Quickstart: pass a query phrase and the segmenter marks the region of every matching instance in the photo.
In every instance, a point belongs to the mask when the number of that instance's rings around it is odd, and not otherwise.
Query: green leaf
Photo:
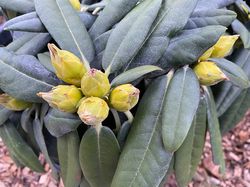
[[[37,13],[39,17],[51,35],[54,39],[59,45],[62,49],[67,50],[73,53],[78,56],[87,63],[87,61],[92,61],[94,57],[94,48],[92,42],[86,29],[80,18],[77,13],[73,8],[68,0],[53,0],[55,1],[47,0],[34,0]]]
[[[3,47],[0,50],[1,55],[0,60],[0,87],[3,91],[16,98],[19,99],[31,102],[42,102],[44,101],[35,94],[41,91],[47,91],[51,90],[53,86],[58,84],[59,82],[58,78],[53,74],[45,69],[42,65],[40,65],[38,61],[35,57],[28,55],[16,55],[7,51]]]
[[[223,8],[230,5],[231,4],[235,2],[235,0],[209,0],[211,1],[203,0],[199,0],[196,8],[199,9],[208,9]]]
[[[188,184],[192,179],[192,178],[195,173],[201,159],[202,154],[205,142],[206,130],[206,106],[205,97],[201,98],[201,99],[199,107],[195,116],[191,127],[185,140],[181,146],[175,153],[175,165],[174,163],[175,173],[176,179],[180,187],[184,187],[188,186]]]
[[[89,183],[93,187],[110,187],[111,182],[115,171],[117,166],[118,158],[119,160],[120,150],[119,145],[113,132],[107,127],[102,126],[95,128],[91,128],[86,131],[81,141],[79,154],[80,156],[80,164],[84,175]]]
[[[238,20],[236,20],[232,23],[231,27],[232,25],[232,29],[235,30],[233,31],[239,34],[242,41],[244,45],[244,48],[250,48],[250,34],[249,30],[245,27],[245,25]]]
[[[33,151],[18,133],[17,130],[11,122],[6,122],[4,125],[0,126],[0,135],[4,143],[8,148],[9,152],[22,164],[28,167],[34,171],[39,172],[44,172],[43,168],[37,157]]]
[[[40,33],[38,34],[28,41],[21,47],[17,50],[16,49],[16,54],[24,54],[31,55],[35,56],[36,55],[47,46],[47,43],[51,40],[51,36],[47,33]]]
[[[79,160],[79,148],[80,142],[79,137],[77,131],[74,131],[57,138],[57,146],[59,161],[61,172],[62,179],[65,187],[78,187],[81,182],[82,171],[81,170]]]
[[[217,115],[216,108],[213,96],[211,90],[210,90],[206,87],[204,87],[205,94],[206,98],[207,110],[207,116],[208,128],[210,135],[210,140],[212,148],[213,157],[213,161],[215,164],[220,166],[220,172],[224,174],[225,172],[225,164],[223,151],[222,146],[222,140],[220,130],[220,126]]]
[[[52,174],[53,174],[55,178],[58,178],[58,175],[57,170],[55,166],[55,164],[50,157],[49,154],[48,150],[43,133],[43,128],[44,124],[40,121],[38,114],[39,111],[37,109],[35,116],[35,118],[33,122],[33,129],[36,141],[42,154],[43,154],[46,160],[46,161],[49,165],[52,170]]]
[[[194,72],[188,67],[186,66],[176,71],[173,77],[170,81],[168,90],[164,101],[162,119],[162,132],[163,142],[166,150],[173,153],[180,147],[185,139],[192,124],[193,119],[199,104],[200,96],[200,88],[198,80]]]
[[[157,65],[157,63],[164,53],[168,47],[170,38],[174,37],[186,24],[197,3],[197,0],[169,0],[167,1],[163,1],[160,11],[156,20],[155,20],[150,32],[144,42],[137,51],[139,51],[130,61],[124,69],[124,71],[131,68],[143,65]]]
[[[58,137],[62,136],[70,132],[75,131],[82,122],[81,121],[77,115],[69,113],[62,112],[58,110],[51,108],[48,113],[45,117],[44,119],[45,125],[47,129],[53,136]]]
[[[5,9],[12,10],[16,12],[22,13],[26,13],[29,12],[34,11],[35,7],[34,9],[34,3],[32,1],[26,0],[0,0],[0,7],[1,7]]]
[[[137,4],[138,0],[110,0],[98,17],[91,28],[89,32],[92,38],[95,39],[102,34],[108,30],[119,21]]]
[[[138,52],[138,48],[140,47],[147,36],[150,29],[157,15],[161,5],[162,0],[145,0],[132,10],[114,29],[108,41],[106,49],[103,56],[103,61],[102,65],[105,70],[109,73],[113,73],[118,70],[123,66]]]
[[[122,151],[122,147],[123,148],[126,141],[128,135],[131,128],[131,125],[129,121],[125,121],[122,125],[118,133],[117,138],[118,141],[121,149]]]
[[[114,87],[119,85],[128,83],[132,82],[141,77],[151,72],[156,71],[161,71],[162,69],[156,66],[150,65],[144,65],[146,66],[142,66],[135,68],[134,68],[122,73],[116,77],[112,80],[111,85],[112,86]]]
[[[37,55],[40,62],[48,71],[55,73],[55,70],[51,62],[50,56],[49,53],[41,53]]]
[[[4,27],[7,27],[13,24],[15,24],[19,22],[24,21],[29,19],[38,18],[38,17],[35,11],[33,12],[27,13],[13,18],[4,23]]]
[[[111,187],[125,187],[140,186],[147,187],[158,186],[162,180],[165,175],[171,161],[172,154],[166,151],[162,143],[161,128],[162,124],[161,122],[161,118],[163,103],[167,88],[167,76],[164,75],[154,80],[150,85],[146,91],[140,103],[131,128],[121,155],[119,161],[117,169],[114,177],[112,183]]]
[[[198,28],[190,30],[185,30],[183,31],[178,35],[171,40],[169,46],[157,64],[158,65],[164,69],[183,66],[184,65],[195,63],[202,54],[217,42],[221,35],[225,32],[226,28],[222,26],[205,26],[207,27]],[[211,38],[208,41],[207,38]]]
[[[20,48],[25,44],[31,40],[31,39],[37,35],[36,33],[26,33],[24,34],[9,44],[6,48],[7,50],[12,51],[14,52]]]
[[[250,82],[246,74],[242,69],[241,67],[230,61],[222,58],[211,58],[210,60],[216,63],[222,70],[232,83],[242,88],[247,88],[250,86]]]
[[[0,105],[0,127],[2,125],[8,120],[9,116],[13,111],[9,110],[4,107]]]
[[[225,9],[198,9],[193,12],[184,29],[188,29],[199,28],[204,27],[210,25],[219,25],[227,27],[233,22],[236,17],[237,14],[235,12]]]

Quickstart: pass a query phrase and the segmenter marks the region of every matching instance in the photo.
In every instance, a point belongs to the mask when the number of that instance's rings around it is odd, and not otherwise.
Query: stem
[[[131,125],[132,123],[134,118],[133,114],[129,111],[128,111],[124,112],[124,113],[128,119],[128,121]]]
[[[110,74],[111,66],[108,66],[108,67],[105,71],[106,76],[108,77]]]
[[[95,130],[96,128],[97,134],[99,134],[102,126],[102,123],[94,125]]]
[[[120,118],[117,111],[113,109],[111,109],[111,111],[113,115],[115,121],[116,127],[117,128],[113,131],[118,132],[121,126],[121,123]]]

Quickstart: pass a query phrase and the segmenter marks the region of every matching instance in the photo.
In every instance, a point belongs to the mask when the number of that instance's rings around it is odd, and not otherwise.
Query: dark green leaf
[[[63,49],[72,52],[83,60],[88,61],[92,61],[94,57],[94,48],[92,42],[86,29],[77,13],[73,8],[68,0],[53,0],[55,1],[47,0],[34,0],[37,13],[39,17],[51,35],[59,45]]]
[[[46,127],[50,133],[51,134],[56,137],[59,137],[63,135],[76,130],[78,126],[82,123],[78,116],[74,114],[62,112],[58,110],[51,108],[48,113],[45,117],[44,121]]]
[[[146,74],[155,71],[161,71],[162,69],[156,66],[150,65],[144,65],[146,66],[142,66],[135,68],[134,68],[122,73],[116,77],[112,80],[111,85],[112,86],[114,87],[119,85],[128,83],[132,82]]]
[[[112,0],[108,2],[108,3],[100,14],[97,19],[94,23],[89,32],[92,38],[95,39],[102,34],[108,30],[119,21],[137,4],[138,0]]]
[[[16,12],[24,13],[28,13],[29,12],[34,11],[35,7],[34,9],[34,3],[32,1],[26,0],[0,0],[0,7],[1,7],[5,9],[12,10]]]
[[[118,133],[117,138],[118,141],[121,149],[122,151],[122,147],[123,148],[126,141],[128,135],[131,128],[131,125],[129,121],[125,121],[122,125]]]
[[[118,158],[119,160],[120,150],[119,145],[114,134],[108,127],[102,127],[91,128],[86,131],[81,141],[79,155],[80,153],[80,162],[83,173],[89,183],[93,187],[110,187],[111,182],[115,171],[117,166]]]
[[[9,122],[6,122],[4,125],[0,126],[0,135],[3,141],[8,148],[11,154],[12,155],[22,164],[28,167],[34,171],[39,172],[44,172],[43,168],[34,152],[33,151],[27,144],[19,134],[13,124]]]
[[[184,187],[188,186],[188,184],[192,179],[192,178],[195,173],[201,159],[202,154],[205,142],[206,130],[206,111],[207,113],[205,98],[201,98],[201,99],[199,107],[195,116],[191,127],[185,140],[179,149],[176,151],[175,156],[175,165],[174,163],[175,173],[176,179],[180,187]]]
[[[217,42],[221,35],[225,32],[226,28],[222,26],[208,26],[204,27],[190,30],[185,30],[171,40],[169,46],[157,64],[164,69],[183,66],[183,65],[195,63],[202,54]],[[207,38],[211,38],[208,41]]]
[[[209,90],[209,88],[204,87],[205,94],[206,98],[207,110],[207,116],[208,128],[210,135],[210,139],[212,150],[213,155],[213,159],[214,163],[220,166],[220,170],[224,175],[225,171],[225,166],[224,155],[222,147],[222,140],[220,130],[220,126],[217,115],[216,108],[213,96],[211,90]]]
[[[145,0],[132,10],[114,29],[108,41],[103,57],[103,64],[102,62],[103,67],[108,73],[112,73],[118,70],[122,67],[138,52],[138,48],[140,47],[147,36],[150,29],[157,15],[161,5],[162,0]]]
[[[158,186],[162,180],[165,175],[171,161],[172,155],[171,153],[165,151],[162,141],[161,130],[162,123],[161,122],[161,118],[163,103],[167,88],[167,76],[163,76],[158,78],[151,83],[144,95],[140,103],[134,120],[126,142],[119,160],[118,166],[112,183],[111,187],[123,187],[140,186],[147,187]]]
[[[163,1],[162,4],[161,9],[156,20],[155,20],[153,25],[149,34],[142,44],[138,50],[138,54],[132,58],[125,68],[124,71],[129,68],[135,67],[143,65],[157,65],[158,60],[160,59],[166,50],[169,44],[169,40],[179,32],[186,24],[197,3],[197,0],[169,0],[167,1]]]
[[[216,63],[222,70],[232,83],[242,88],[247,88],[250,86],[250,82],[245,72],[243,71],[241,67],[230,61],[222,58],[212,58],[210,60]]]
[[[57,147],[59,160],[61,172],[62,179],[65,187],[78,187],[81,182],[81,176],[82,174],[79,161],[79,148],[80,142],[79,137],[77,131],[74,131],[57,138]]]
[[[162,119],[162,131],[163,141],[165,149],[173,153],[180,147],[185,139],[192,124],[192,122],[199,104],[200,96],[200,88],[198,80],[196,76],[193,71],[189,67],[185,66],[175,72],[173,77],[170,81],[166,96],[164,101]]]
[[[35,57],[28,55],[17,55],[13,54],[2,48],[0,50],[1,55],[0,64],[0,87],[3,91],[16,98],[19,99],[31,102],[43,102],[36,94],[41,91],[47,91],[51,90],[53,86],[58,84],[60,82],[54,74],[46,70],[38,61]]]
[[[194,11],[190,18],[189,19],[184,29],[191,29],[203,27],[210,25],[219,25],[227,27],[231,24],[236,17],[236,13],[232,11],[225,9],[205,9],[199,10],[199,9],[195,11]]]

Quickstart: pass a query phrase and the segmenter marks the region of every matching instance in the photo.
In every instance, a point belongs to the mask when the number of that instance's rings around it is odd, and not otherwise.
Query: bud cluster
[[[49,92],[41,92],[37,94],[39,96],[49,103],[49,105],[62,111],[72,113],[77,112],[83,122],[88,125],[100,125],[108,116],[110,107],[121,112],[125,112],[130,110],[138,103],[140,90],[130,84],[124,84],[111,89],[111,86],[107,75],[100,70],[94,69],[87,70],[82,61],[76,56],[68,51],[61,50],[53,44],[48,45],[51,57],[51,62],[59,79],[71,85],[60,85],[55,87]]]
[[[209,58],[222,58],[228,55],[229,55],[230,52],[239,36],[238,35],[234,35],[232,36],[221,36],[217,43],[209,49],[199,58],[198,62],[194,67],[193,69],[197,76],[199,80],[200,84],[207,86],[215,85],[216,84],[224,80],[228,79],[221,69],[217,66],[215,62],[208,61]]]

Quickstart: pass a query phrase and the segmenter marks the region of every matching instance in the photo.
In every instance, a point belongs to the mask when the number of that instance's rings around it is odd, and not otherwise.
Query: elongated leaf
[[[95,21],[96,20],[96,16],[91,14],[92,13],[86,12],[80,12],[79,14],[81,21],[82,21],[86,28],[87,29],[91,28],[91,27]]]
[[[4,27],[7,27],[13,24],[15,24],[22,21],[35,18],[38,18],[36,13],[35,11],[33,12],[27,13],[20,16],[14,17],[16,18],[11,19],[4,23]]]
[[[192,178],[195,173],[201,159],[202,154],[205,142],[206,130],[206,106],[205,97],[203,97],[200,102],[199,107],[195,116],[191,127],[185,140],[180,148],[176,151],[175,156],[175,165],[174,163],[175,173],[176,179],[180,187],[184,187],[188,186],[188,184],[192,179]]]
[[[146,0],[141,3],[134,9],[116,26],[109,39],[107,45],[103,58],[103,62],[102,64],[104,69],[111,73],[112,73],[118,70],[128,62],[138,51],[138,49],[142,44],[146,37],[157,15],[161,5],[162,0]]]
[[[9,116],[13,111],[9,110],[4,107],[0,105],[0,127],[2,125],[8,120]]]
[[[171,152],[175,152],[182,144],[186,137],[190,128],[195,114],[199,104],[200,96],[200,90],[199,83],[196,76],[193,71],[188,67],[186,66],[176,71],[173,77],[170,81],[168,90],[164,101],[162,119],[162,135],[165,149]]]
[[[112,80],[111,85],[111,86],[115,86],[128,83],[134,81],[139,78],[146,74],[151,72],[156,71],[162,70],[162,69],[156,66],[148,65],[144,65],[146,66],[142,66],[135,68],[134,68],[125,72],[124,72],[116,77],[116,78]]]
[[[54,39],[59,45],[62,49],[70,51],[84,60],[92,61],[94,57],[94,48],[91,40],[88,34],[86,29],[77,13],[70,4],[68,0],[53,0],[55,1],[47,0],[42,1],[38,0],[34,0],[37,13],[39,17],[51,35]]]
[[[118,165],[111,187],[124,187],[141,186],[146,187],[159,186],[162,180],[165,175],[171,161],[172,154],[166,151],[165,150],[162,142],[161,129],[161,118],[163,103],[167,88],[167,76],[163,76],[158,78],[151,83],[144,95],[141,101],[134,120],[126,142],[124,148],[120,157]]]
[[[140,46],[140,50],[138,49],[139,52],[133,57],[124,69],[124,71],[133,67],[144,65],[155,65],[162,56],[166,50],[169,44],[169,40],[179,32],[186,24],[197,3],[197,0],[169,0],[167,1],[163,1],[160,12],[155,21],[148,36],[144,41],[143,45]]]
[[[232,28],[234,31],[235,32],[239,34],[242,41],[244,45],[244,48],[250,48],[250,34],[249,30],[245,27],[245,25],[238,20],[235,20],[232,24]]]
[[[18,132],[12,123],[8,122],[7,121],[4,125],[0,126],[0,135],[3,141],[8,148],[11,154],[12,155],[22,164],[28,167],[34,171],[39,172],[44,172],[43,168],[34,152],[33,151],[27,144],[19,134]]]
[[[33,32],[46,32],[46,30],[44,26],[40,20],[39,18],[33,18],[31,19],[30,19],[18,22],[19,23],[12,24],[8,26],[5,26],[4,30],[16,31]]]
[[[95,39],[102,34],[108,30],[114,25],[121,19],[135,6],[138,1],[139,0],[110,0],[104,9],[100,14],[95,22],[89,31],[92,38]]]
[[[6,48],[7,49],[10,51],[16,52],[15,51],[17,50],[29,41],[34,37],[37,35],[34,33],[25,33],[25,34],[21,36],[17,39],[10,43]]]
[[[114,134],[109,128],[105,127],[100,127],[100,129],[92,128],[88,129],[85,133],[81,141],[79,154],[81,167],[84,175],[89,183],[93,187],[99,187],[101,186],[106,187],[110,187],[111,182],[116,168],[119,157],[120,151],[119,145]]]
[[[81,182],[81,176],[82,174],[79,161],[79,148],[80,142],[79,137],[77,131],[73,131],[73,132],[67,134],[57,139],[57,146],[59,161],[61,170],[61,174],[63,182],[65,187],[78,187]]]
[[[211,1],[203,0],[199,0],[197,5],[197,9],[206,9],[219,8],[223,8],[235,2],[237,0],[209,0]]]
[[[50,109],[44,120],[45,124],[45,125],[48,130],[53,136],[58,137],[63,136],[63,135],[76,130],[78,126],[82,123],[78,116],[74,114],[62,112],[58,110],[54,109]]]
[[[37,55],[40,62],[48,71],[55,73],[55,70],[51,62],[50,56],[49,53],[41,53]]]
[[[224,156],[222,148],[222,140],[220,131],[220,127],[217,115],[216,108],[213,96],[211,91],[207,88],[204,89],[205,92],[207,108],[207,116],[208,128],[210,135],[210,139],[212,150],[213,155],[213,159],[214,163],[220,166],[220,170],[224,175],[225,171],[225,165]]]
[[[58,84],[60,82],[56,76],[50,72],[46,70],[43,66],[39,64],[38,60],[34,57],[29,55],[17,55],[13,54],[2,48],[0,50],[1,55],[0,60],[0,87],[3,91],[16,98],[19,99],[32,102],[43,102],[36,94],[41,91],[47,91],[51,90],[53,86]]]
[[[185,30],[183,31],[177,36],[172,39],[167,49],[160,60],[159,60],[157,64],[164,69],[183,66],[183,65],[190,64],[197,62],[198,58],[208,49],[215,44],[223,33],[225,32],[226,28],[222,26],[208,26],[204,27],[190,30]],[[211,38],[208,41],[207,38]]]
[[[128,135],[131,128],[131,125],[129,121],[127,121],[123,123],[118,133],[117,138],[118,141],[121,149],[122,151],[122,147],[123,148],[126,141]]]
[[[34,3],[32,1],[26,0],[0,0],[0,7],[1,7],[5,9],[12,10],[16,12],[25,13],[29,12],[34,11],[35,7],[34,9]]]
[[[232,62],[228,60],[219,58],[218,59],[212,58],[211,61],[216,62],[217,65],[219,66],[229,79],[229,80],[237,86],[241,87],[242,88],[248,88],[250,86],[250,82],[246,74],[239,66]]]
[[[210,25],[219,25],[227,27],[233,22],[236,17],[236,13],[232,11],[225,9],[205,9],[199,10],[194,11],[188,21],[184,29],[190,29],[204,27]]]
[[[58,178],[58,173],[56,168],[54,164],[55,164],[51,159],[49,155],[48,149],[46,144],[45,141],[43,133],[43,124],[38,117],[38,111],[36,111],[36,115],[34,120],[33,123],[33,129],[36,141],[39,147],[41,152],[44,156],[46,160],[46,161],[49,165],[52,170],[52,172],[55,178]]]
[[[32,55],[34,56],[38,54],[47,44],[51,39],[51,36],[47,33],[40,33],[35,36],[29,41],[26,43],[16,51],[16,54],[23,54]]]

